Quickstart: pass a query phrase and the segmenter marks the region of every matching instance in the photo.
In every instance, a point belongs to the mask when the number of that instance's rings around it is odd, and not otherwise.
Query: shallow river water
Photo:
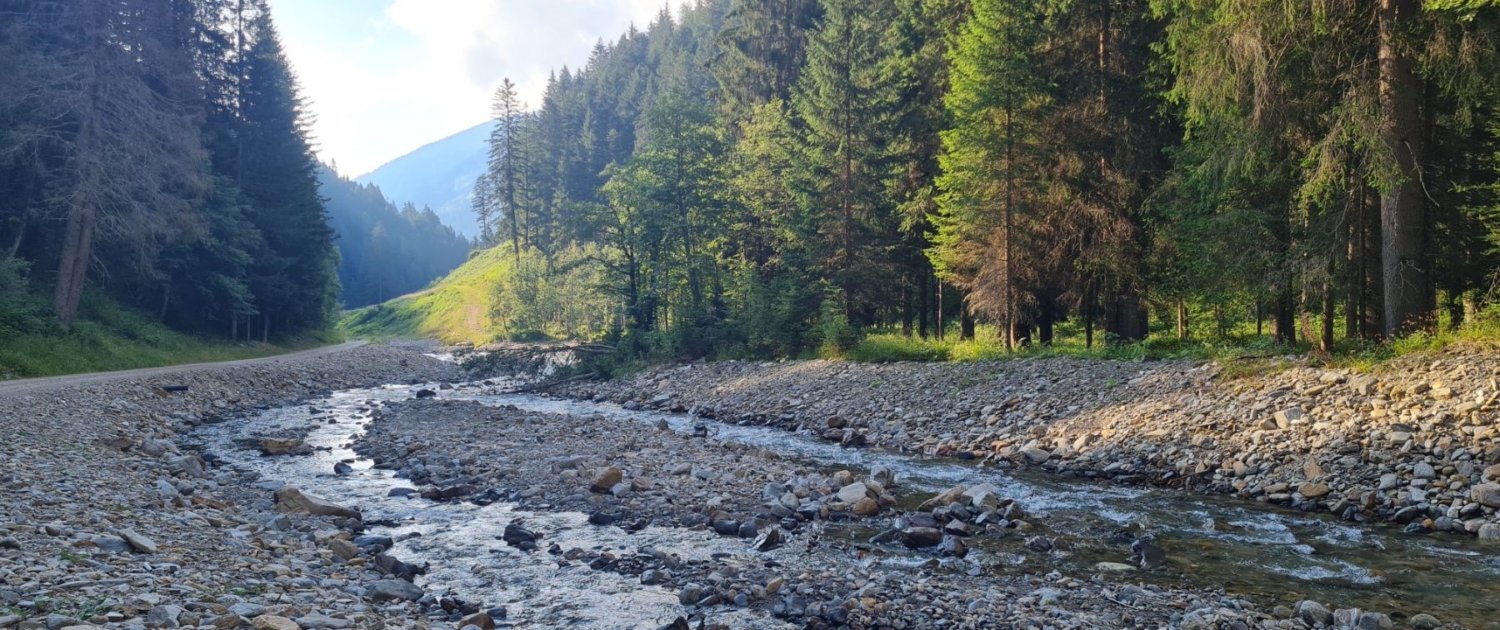
[[[495,386],[464,386],[441,392],[440,398],[512,406],[543,413],[616,416],[653,424],[665,419],[675,431],[691,432],[696,425],[708,425],[715,438],[749,444],[818,466],[863,469],[878,464],[895,470],[904,493],[987,483],[1018,503],[1063,544],[1050,558],[1022,552],[1020,536],[976,543],[969,563],[995,572],[1092,574],[1098,562],[1128,562],[1129,550],[1108,541],[1121,527],[1155,535],[1169,557],[1165,568],[1119,576],[1121,581],[1169,586],[1220,587],[1268,606],[1305,599],[1387,613],[1398,621],[1422,612],[1478,630],[1500,630],[1500,556],[1480,550],[1471,540],[1448,536],[1409,536],[1392,527],[1351,525],[1329,517],[1280,510],[1231,499],[1167,490],[1131,488],[1000,470],[959,461],[928,459],[873,450],[845,449],[815,437],[771,428],[727,425],[678,414],[626,410],[616,405],[501,393]],[[312,423],[307,404],[270,410],[201,429],[197,436],[204,446],[237,467],[256,471],[268,482],[285,482],[345,505],[358,505],[369,520],[390,520],[399,526],[371,532],[407,538],[391,553],[417,565],[429,560],[433,571],[421,581],[429,592],[450,591],[465,599],[506,606],[516,627],[629,627],[668,623],[683,611],[672,592],[641,586],[637,580],[579,566],[558,568],[550,555],[526,555],[494,540],[506,524],[520,519],[562,547],[605,548],[629,554],[647,544],[685,557],[751,563],[743,542],[707,532],[655,527],[631,535],[617,528],[589,527],[583,513],[527,513],[504,503],[487,506],[387,497],[390,488],[410,485],[361,459],[350,476],[331,475],[334,462],[357,458],[348,445],[369,420],[368,407],[379,402],[410,399],[417,386],[394,386],[339,392],[310,404],[323,412],[306,442],[320,450],[312,457],[263,459],[244,442],[251,436]],[[714,615],[715,621],[743,628],[780,628],[786,625],[752,612],[730,610]],[[855,541],[873,532],[851,527],[827,533]],[[912,562],[897,554],[881,562]]]

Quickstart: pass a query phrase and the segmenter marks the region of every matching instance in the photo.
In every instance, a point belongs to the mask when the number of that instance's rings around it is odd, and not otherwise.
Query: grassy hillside
[[[494,288],[510,273],[511,259],[504,248],[495,248],[477,252],[468,262],[426,290],[399,298],[386,303],[349,312],[340,324],[347,335],[367,338],[418,337],[435,338],[447,343],[469,342],[480,344],[493,340],[498,334],[490,317]]]
[[[89,294],[83,302],[79,320],[71,331],[65,331],[55,325],[29,325],[24,328],[0,326],[0,380],[131,369],[265,357],[336,341],[335,335],[320,335],[281,345],[241,344],[205,340],[173,331],[149,316],[122,307],[102,295]],[[38,314],[45,309],[32,309]],[[44,302],[38,296],[33,301]]]

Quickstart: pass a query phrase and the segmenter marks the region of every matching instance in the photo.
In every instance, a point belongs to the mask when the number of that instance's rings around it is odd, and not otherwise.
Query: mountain
[[[380,188],[343,179],[325,167],[319,170],[321,194],[325,199],[330,225],[337,235],[336,243],[340,251],[339,278],[343,289],[342,302],[348,309],[377,303],[420,289],[464,263],[472,243],[441,222],[434,212],[407,202],[399,208],[384,197]]]
[[[494,122],[486,123],[425,146],[356,179],[357,183],[377,185],[385,196],[398,206],[408,202],[432,209],[444,223],[462,235],[471,238],[479,234],[479,226],[471,208],[470,195],[475,181],[486,169],[488,157],[488,141]]]

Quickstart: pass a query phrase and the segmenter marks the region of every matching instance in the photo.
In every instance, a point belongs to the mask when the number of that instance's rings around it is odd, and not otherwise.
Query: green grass
[[[84,299],[79,320],[71,330],[63,331],[59,327],[20,334],[0,335],[0,379],[39,377],[267,357],[290,351],[334,343],[340,340],[336,333],[315,334],[276,345],[258,344],[234,344],[223,341],[206,340],[176,332],[150,317],[123,307],[102,296],[91,294]]]
[[[348,335],[375,339],[398,338],[435,338],[446,343],[468,342],[481,345],[498,337],[490,318],[494,290],[513,265],[505,247],[478,251],[468,262],[426,290],[399,298],[383,304],[347,312],[340,323],[340,329]]]
[[[1446,320],[1440,321],[1436,332],[1421,332],[1386,343],[1340,339],[1332,353],[1318,353],[1305,343],[1290,346],[1275,343],[1270,337],[1254,335],[1253,327],[1223,338],[1178,340],[1172,333],[1158,331],[1144,342],[1125,344],[1103,344],[1098,336],[1093,347],[1086,346],[1082,331],[1072,322],[1057,326],[1055,345],[1049,347],[1033,346],[1006,351],[995,327],[981,326],[973,340],[958,341],[956,331],[949,331],[946,341],[908,337],[896,331],[874,331],[849,350],[843,352],[823,351],[820,356],[869,363],[918,362],[967,362],[985,360],[1066,357],[1099,360],[1168,360],[1181,359],[1220,362],[1224,378],[1238,378],[1277,371],[1289,366],[1279,358],[1291,355],[1306,355],[1314,365],[1366,371],[1406,355],[1437,353],[1453,347],[1494,350],[1500,347],[1500,311],[1485,311],[1456,329]]]

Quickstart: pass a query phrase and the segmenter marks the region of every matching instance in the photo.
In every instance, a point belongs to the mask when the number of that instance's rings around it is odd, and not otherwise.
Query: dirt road
[[[341,344],[263,358],[211,363],[204,363],[110,372],[27,379],[0,382],[0,397],[12,395],[41,393],[74,386],[110,382],[132,378],[166,376],[203,370],[228,368],[310,358],[349,351],[368,344],[362,340],[353,340]]]

